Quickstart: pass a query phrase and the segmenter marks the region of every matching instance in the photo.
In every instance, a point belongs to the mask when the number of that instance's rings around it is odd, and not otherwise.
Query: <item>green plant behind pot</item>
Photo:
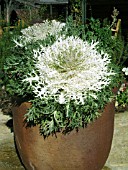
[[[1,84],[3,84],[3,80],[5,79],[4,75],[5,76],[3,73],[4,61],[9,58],[11,58],[12,48],[14,48],[15,45],[13,39],[14,37],[19,35],[20,33],[21,28],[20,27],[16,27],[16,28],[8,30],[4,30],[2,36],[0,38],[0,76]]]
[[[122,89],[122,87],[120,88],[116,97],[116,109],[118,112],[122,111],[126,111],[128,108],[128,86],[126,86],[126,88],[124,84],[121,85],[124,86]]]
[[[123,55],[124,45],[125,43],[122,35],[120,34],[117,35],[119,36],[113,36],[111,29],[111,26],[108,21],[107,23],[106,20],[102,20],[104,21],[102,22],[98,19],[91,18],[88,22],[90,23],[86,24],[85,29],[87,33],[86,35],[86,39],[90,42],[92,41],[92,39],[99,42],[98,51],[104,50],[106,52],[111,56],[112,60],[113,63],[119,66],[121,66],[126,59],[125,55],[124,57]]]
[[[125,67],[121,70],[123,71],[125,80],[122,84],[116,96],[116,107],[117,111],[124,111],[128,109],[128,66],[127,68]]]

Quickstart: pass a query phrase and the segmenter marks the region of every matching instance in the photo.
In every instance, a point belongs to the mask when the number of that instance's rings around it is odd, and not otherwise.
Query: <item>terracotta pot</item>
[[[65,135],[61,133],[57,133],[57,137],[53,136],[52,135],[45,139],[40,135],[38,126],[25,128],[27,127],[24,123],[24,115],[26,111],[30,106],[30,103],[25,102],[18,107],[13,107],[12,111],[13,113],[14,132],[17,148],[20,155],[22,161],[27,170],[101,170],[103,167],[108,157],[110,151],[112,140],[113,135],[114,119],[114,113],[115,111],[114,102],[107,104],[102,115],[95,122],[91,123],[85,128],[80,128],[78,132],[74,130],[68,134]]]

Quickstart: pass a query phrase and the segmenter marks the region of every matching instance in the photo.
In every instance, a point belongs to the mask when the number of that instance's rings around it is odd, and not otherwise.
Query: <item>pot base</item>
[[[114,102],[107,104],[102,115],[98,119],[91,123],[85,128],[79,128],[79,131],[77,132],[74,130],[69,133],[65,135],[61,133],[57,133],[55,137],[51,135],[47,138],[44,139],[43,136],[40,135],[38,126],[32,127],[26,127],[24,123],[24,115],[29,107],[30,107],[30,103],[25,102],[18,107],[12,107],[13,117],[13,122],[15,138],[18,151],[22,161],[27,170],[101,170],[103,167],[108,157],[110,150],[112,141],[113,133],[114,119],[114,115],[115,111]]]

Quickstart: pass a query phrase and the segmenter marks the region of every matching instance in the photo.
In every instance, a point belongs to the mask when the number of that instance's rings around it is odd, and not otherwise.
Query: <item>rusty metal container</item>
[[[114,102],[107,104],[102,114],[95,122],[91,123],[85,128],[80,128],[78,132],[74,130],[68,134],[65,135],[61,133],[57,133],[56,136],[52,135],[45,139],[40,135],[38,126],[32,127],[26,127],[24,123],[24,115],[29,107],[30,107],[30,103],[24,102],[20,106],[12,108],[13,116],[14,136],[15,134],[16,145],[22,162],[27,170],[101,170],[103,167],[108,157],[111,147],[112,140],[113,136],[114,118],[115,109]]]

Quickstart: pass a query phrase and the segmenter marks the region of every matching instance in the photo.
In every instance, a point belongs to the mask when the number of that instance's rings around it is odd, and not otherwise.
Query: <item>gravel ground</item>
[[[113,141],[111,151],[107,161],[103,169],[104,170],[128,170],[128,126],[128,111],[124,112],[115,114],[115,127]],[[11,117],[7,115],[2,115],[4,114],[0,111],[0,155],[0,170],[24,170],[24,168],[21,164],[15,150],[13,135],[13,134],[8,126],[11,126]]]

